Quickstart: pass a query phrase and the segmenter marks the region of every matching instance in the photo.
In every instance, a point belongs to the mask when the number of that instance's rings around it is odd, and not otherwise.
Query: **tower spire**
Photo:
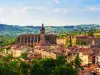
[[[42,27],[44,27],[44,24],[42,22]]]
[[[45,28],[43,23],[42,22],[42,26],[40,30],[41,34],[45,34]]]

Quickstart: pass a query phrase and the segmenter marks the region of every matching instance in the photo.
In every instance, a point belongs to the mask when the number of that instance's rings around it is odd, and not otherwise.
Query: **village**
[[[100,75],[100,38],[97,38],[92,35],[93,36],[86,35],[88,34],[77,35],[73,37],[71,36],[67,36],[62,38],[56,37],[56,34],[46,34],[44,25],[42,23],[41,31],[40,29],[40,34],[24,34],[23,36],[23,34],[19,36],[16,40],[16,42],[12,45],[10,47],[7,51],[7,49],[3,49],[0,53],[0,55],[6,56],[6,55],[10,54],[14,57],[19,57],[23,56],[23,58],[20,58],[24,61],[27,61],[36,59],[40,59],[51,58],[56,59],[58,55],[59,56],[64,56],[66,58],[66,62],[73,63],[74,60],[79,57],[81,61],[81,66],[77,68],[79,71],[78,75],[93,75],[95,74]],[[74,69],[74,66],[73,67]]]

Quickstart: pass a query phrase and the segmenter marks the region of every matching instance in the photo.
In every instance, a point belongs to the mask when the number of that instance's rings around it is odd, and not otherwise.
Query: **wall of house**
[[[41,57],[44,58],[51,58],[56,59],[56,54],[49,52],[41,50]]]
[[[57,38],[56,41],[57,44],[66,44],[66,39],[64,38]]]
[[[87,65],[89,63],[88,56],[89,55],[84,55],[84,54],[80,52],[79,54],[79,58],[83,61],[81,63],[82,67],[83,65]]]
[[[11,50],[13,55],[13,57],[17,57],[21,56],[22,53],[27,53],[28,52],[28,48],[27,47],[23,47],[23,48],[14,49],[14,48]]]
[[[95,64],[98,63],[100,63],[100,56],[95,56]]]

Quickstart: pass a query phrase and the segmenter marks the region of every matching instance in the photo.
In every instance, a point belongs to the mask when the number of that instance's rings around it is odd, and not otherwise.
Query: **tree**
[[[94,36],[93,33],[93,29],[92,29],[88,31],[88,36],[94,37],[92,36]]]
[[[13,61],[6,63],[4,61],[0,61],[0,75],[19,75],[19,71],[21,70],[18,69],[18,65],[17,62]]]
[[[57,66],[65,64],[67,62],[64,56],[58,56],[56,60],[56,64]]]
[[[28,75],[29,73],[30,68],[30,64],[22,61],[21,60],[19,68],[21,73],[21,74]]]
[[[53,70],[51,75],[77,75],[77,71],[71,67],[70,67],[66,65],[59,65],[61,66],[56,66],[54,70]]]
[[[27,53],[22,53],[21,56],[23,59],[27,58]]]
[[[81,58],[80,60],[79,55],[78,53],[74,61],[75,62],[75,66],[76,68],[80,67],[81,63]]]
[[[44,75],[44,67],[42,65],[42,63],[41,65],[38,61],[37,63],[32,64],[32,69],[31,67],[30,75],[42,75],[40,74]]]
[[[51,74],[53,69],[55,68],[56,64],[55,60],[51,58],[46,58],[48,59],[42,59],[40,62],[42,65],[44,69],[44,75],[50,75]]]

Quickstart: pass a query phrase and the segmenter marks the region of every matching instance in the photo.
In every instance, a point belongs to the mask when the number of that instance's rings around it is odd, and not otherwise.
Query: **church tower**
[[[42,26],[40,30],[40,43],[44,44],[45,42],[45,28],[43,23]]]
[[[45,28],[43,23],[42,26],[40,30],[41,34],[45,34]]]

